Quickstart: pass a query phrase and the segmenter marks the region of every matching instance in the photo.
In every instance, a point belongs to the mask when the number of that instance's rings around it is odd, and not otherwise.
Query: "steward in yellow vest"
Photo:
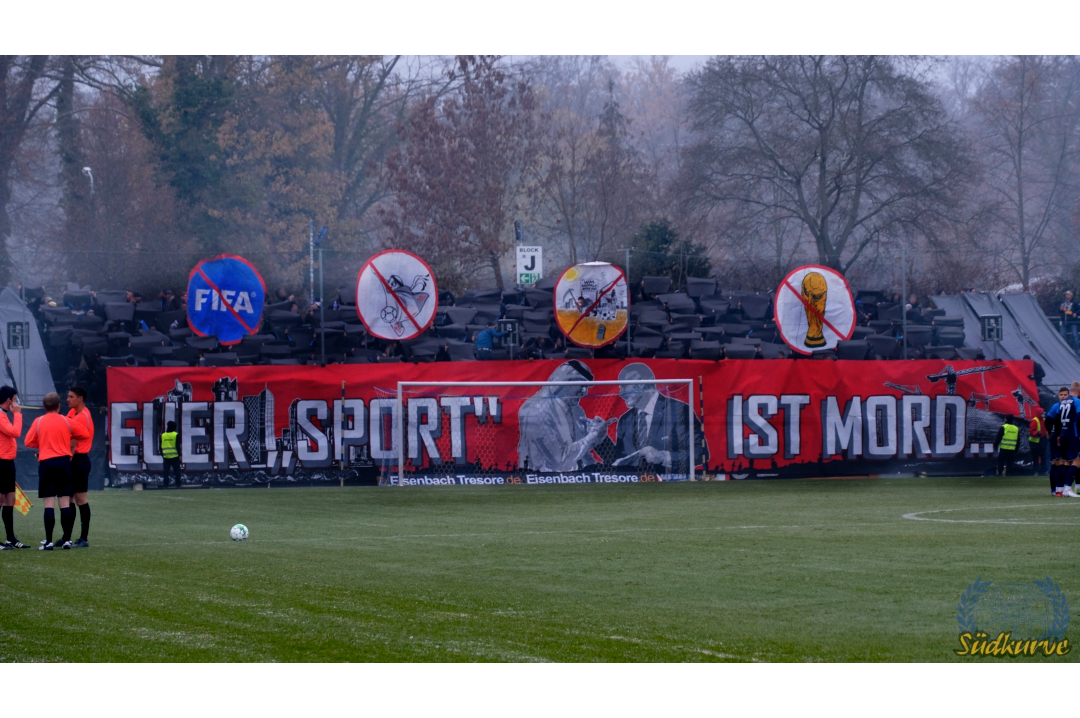
[[[163,488],[168,488],[170,470],[175,472],[177,488],[181,486],[181,476],[180,457],[177,448],[177,422],[171,421],[166,424],[166,430],[161,436],[161,454],[164,462],[163,473]]]
[[[997,471],[997,476],[1003,476],[1007,475],[1007,469],[1013,462],[1019,438],[1019,428],[1014,424],[1006,420],[997,434],[996,441],[999,450],[998,454]]]

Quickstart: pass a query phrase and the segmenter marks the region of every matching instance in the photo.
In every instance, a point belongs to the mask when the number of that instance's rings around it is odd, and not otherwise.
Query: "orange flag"
[[[32,504],[19,485],[16,482],[16,500],[14,508],[20,512],[24,516],[28,515],[29,511],[32,506]]]

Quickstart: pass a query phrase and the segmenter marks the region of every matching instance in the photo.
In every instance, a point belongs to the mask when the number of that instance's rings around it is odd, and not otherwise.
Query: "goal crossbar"
[[[646,385],[686,385],[688,389],[688,432],[689,480],[693,481],[695,477],[694,427],[693,394],[693,378],[680,379],[600,380],[592,381],[464,381],[460,382],[440,381],[397,381],[397,400],[393,412],[393,430],[397,439],[398,449],[398,478],[399,486],[404,486],[405,444],[405,426],[404,393],[407,387],[503,387],[510,386],[533,387],[556,386],[581,386],[586,387],[601,386]]]

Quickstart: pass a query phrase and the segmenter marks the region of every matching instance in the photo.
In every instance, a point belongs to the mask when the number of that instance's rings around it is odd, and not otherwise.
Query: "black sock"
[[[4,506],[1,511],[7,539],[8,542],[14,542],[16,539],[13,527],[13,506]]]
[[[69,541],[71,536],[71,532],[74,522],[74,511],[70,506],[67,508],[60,508],[61,518],[61,525],[64,532],[60,542]]]
[[[81,522],[81,534],[80,539],[84,541],[88,540],[88,534],[91,515],[90,505],[87,503],[79,506],[79,510]]]
[[[1060,467],[1057,465],[1051,465],[1049,472],[1049,477],[1050,483],[1051,493],[1056,493],[1056,483],[1057,477]]]
[[[52,543],[53,532],[55,524],[54,508],[44,508],[44,524],[47,542]]]
[[[1074,465],[1068,467],[1068,472],[1065,479],[1064,485],[1067,487],[1071,487],[1073,483],[1077,480],[1077,476],[1080,469]]]

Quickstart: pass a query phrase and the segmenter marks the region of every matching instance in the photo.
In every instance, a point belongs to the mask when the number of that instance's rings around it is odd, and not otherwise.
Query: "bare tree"
[[[987,168],[986,187],[1001,202],[1001,220],[998,227],[1001,241],[1002,258],[1027,290],[1034,272],[1049,260],[1048,251],[1055,238],[1063,234],[1071,235],[1066,225],[1070,207],[1076,196],[1077,179],[1074,166],[1077,150],[1077,131],[1080,122],[1080,64],[1074,58],[1021,56],[999,60],[987,75],[972,105],[978,121],[980,145]]]
[[[916,63],[889,57],[793,57],[715,58],[689,79],[693,123],[701,139],[687,152],[684,192],[692,208],[706,212],[731,204],[744,205],[743,218],[757,210],[763,223],[786,218],[802,223],[815,244],[819,263],[846,272],[870,245],[887,235],[901,236],[906,228],[937,222],[956,208],[971,167],[960,139]]]
[[[49,60],[49,56],[0,56],[0,285],[7,284],[11,278],[11,262],[6,243],[11,234],[11,222],[8,212],[8,206],[12,197],[12,173],[24,136],[38,114],[48,103],[57,90],[57,85],[45,75]]]
[[[556,250],[564,250],[569,264],[611,256],[614,250],[625,246],[640,224],[652,215],[655,203],[652,190],[657,184],[631,135],[630,124],[618,99],[622,91],[622,75],[614,65],[601,57],[541,58],[531,66],[544,83],[541,87],[546,115],[540,162],[537,167],[535,220],[554,241]]]
[[[495,57],[460,57],[449,78],[460,81],[460,89],[442,98],[430,93],[420,100],[403,130],[404,141],[386,159],[395,201],[380,212],[395,244],[418,249],[431,261],[437,273],[452,286],[488,267],[498,288],[505,287],[500,261],[512,245],[512,222],[517,211],[524,206],[528,179],[537,154],[538,106],[530,85],[524,78],[514,79]]]

